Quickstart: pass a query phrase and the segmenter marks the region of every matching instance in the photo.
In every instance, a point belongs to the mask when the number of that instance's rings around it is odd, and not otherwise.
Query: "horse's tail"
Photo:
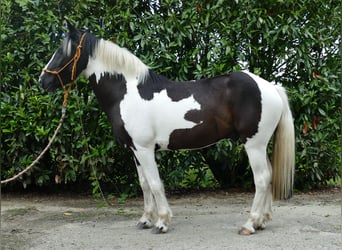
[[[291,198],[293,190],[294,177],[295,165],[295,138],[293,120],[286,92],[284,88],[279,86],[275,86],[282,100],[283,104],[283,108],[281,117],[276,130],[274,138],[273,153],[272,166],[273,164],[272,184],[273,190],[273,200],[282,200]]]

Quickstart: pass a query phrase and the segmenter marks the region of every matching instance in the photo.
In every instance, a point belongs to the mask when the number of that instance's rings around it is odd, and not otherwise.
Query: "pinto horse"
[[[39,80],[46,91],[53,91],[80,76],[84,76],[88,79],[101,107],[109,118],[115,138],[121,145],[130,148],[133,152],[140,183],[144,198],[144,212],[138,223],[138,228],[151,228],[154,233],[167,233],[172,215],[159,174],[155,158],[155,150],[198,149],[211,145],[223,139],[241,140],[247,153],[253,173],[256,192],[248,219],[241,227],[240,234],[249,235],[260,229],[265,228],[265,224],[271,217],[272,193],[275,200],[291,198],[292,194],[294,173],[294,130],[293,121],[286,93],[283,87],[275,85],[247,71],[237,72],[211,78],[182,82],[175,82],[155,73],[132,53],[110,41],[98,38],[90,33],[75,29],[69,22],[68,31],[62,44],[56,51],[41,73]],[[272,166],[267,154],[267,145],[274,132],[274,140]],[[77,62],[74,56],[79,53]]]

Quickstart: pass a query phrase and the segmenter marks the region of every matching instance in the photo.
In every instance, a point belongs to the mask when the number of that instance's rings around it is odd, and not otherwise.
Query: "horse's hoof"
[[[138,222],[137,227],[139,229],[148,229],[152,227],[152,224],[148,222]]]
[[[168,229],[166,226],[162,226],[160,227],[154,226],[151,232],[154,234],[160,234],[165,233],[169,230]]]
[[[265,223],[262,224],[257,227],[256,226],[256,230],[264,230],[266,227]]]
[[[246,228],[241,228],[238,233],[240,234],[238,235],[244,235],[245,236],[252,235],[254,232]]]

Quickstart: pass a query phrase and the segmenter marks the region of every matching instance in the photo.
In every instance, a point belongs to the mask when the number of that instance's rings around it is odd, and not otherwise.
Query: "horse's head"
[[[45,90],[52,92],[59,88],[64,88],[64,85],[74,80],[82,71],[86,66],[86,58],[84,54],[84,49],[81,50],[86,36],[84,32],[77,30],[68,22],[67,23],[69,31],[65,36],[65,38],[62,44],[55,52],[48,63],[44,68],[40,76],[39,80]]]

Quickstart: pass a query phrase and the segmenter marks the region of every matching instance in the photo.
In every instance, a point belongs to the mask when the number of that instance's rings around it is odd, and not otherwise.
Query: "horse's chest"
[[[187,113],[192,110],[200,110],[200,105],[192,96],[176,101],[172,101],[165,90],[155,94],[151,100],[146,100],[140,97],[137,88],[128,88],[128,90],[120,104],[120,112],[126,130],[132,137],[135,143],[146,145],[147,144],[157,144],[162,148],[166,148],[169,142],[169,136],[174,130],[180,128],[185,129],[194,127],[197,123],[184,119]]]

